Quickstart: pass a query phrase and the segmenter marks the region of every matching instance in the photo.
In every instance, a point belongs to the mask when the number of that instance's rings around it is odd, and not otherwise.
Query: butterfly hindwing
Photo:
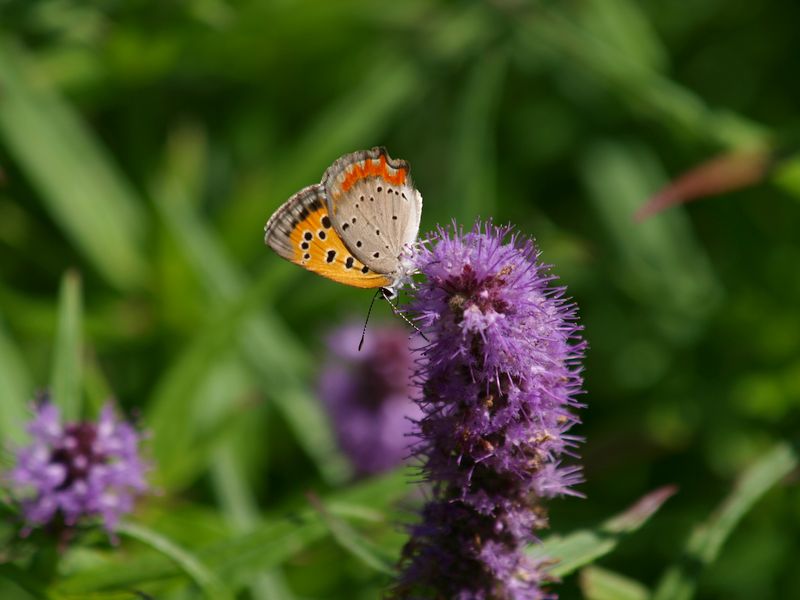
[[[324,194],[334,227],[353,255],[379,273],[394,273],[398,270],[399,257],[405,245],[413,243],[416,239],[419,227],[423,199],[411,181],[408,163],[402,160],[392,160],[384,148],[374,148],[370,150],[351,153],[340,158],[327,169],[322,180]]]
[[[367,267],[351,253],[336,231],[329,216],[327,205],[322,185],[316,184],[302,189],[276,210],[265,226],[265,242],[282,257],[311,271],[338,282],[355,287],[366,288],[384,287],[391,283],[391,279]]]

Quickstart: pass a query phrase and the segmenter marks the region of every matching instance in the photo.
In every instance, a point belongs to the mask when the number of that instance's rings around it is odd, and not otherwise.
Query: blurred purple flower
[[[471,232],[441,230],[414,255],[416,266],[425,277],[412,300],[409,310],[430,340],[416,374],[423,395],[419,403],[424,415],[418,423],[416,453],[422,463],[422,473],[432,485],[432,498],[423,511],[421,523],[411,528],[412,537],[403,551],[403,572],[394,594],[400,598],[455,598],[463,600],[535,600],[554,597],[541,588],[549,579],[542,566],[524,555],[525,546],[536,540],[535,531],[547,526],[547,516],[540,499],[566,494],[579,495],[571,488],[582,481],[579,467],[560,464],[564,455],[575,456],[572,450],[580,439],[567,433],[578,420],[573,411],[581,406],[574,397],[582,391],[581,362],[585,346],[579,334],[575,305],[564,298],[564,288],[552,287],[555,278],[539,260],[539,252],[531,240],[523,239],[510,229],[478,224]]]
[[[409,346],[409,332],[398,326],[387,326],[368,329],[362,351],[357,349],[363,327],[354,324],[342,327],[328,336],[327,343],[329,355],[319,381],[319,395],[331,417],[339,445],[350,459],[359,475],[374,474],[398,466],[408,455],[409,435],[413,429],[413,419],[420,417],[420,410],[410,399],[414,390],[410,380],[413,371],[414,355]]]
[[[20,502],[25,523],[23,534],[27,535],[35,527],[51,525],[57,530],[69,530],[84,519],[100,518],[105,529],[112,535],[121,517],[132,511],[135,497],[149,489],[144,477],[148,466],[141,460],[138,450],[141,435],[129,424],[119,419],[110,403],[104,406],[97,422],[87,421],[63,424],[57,407],[45,399],[34,407],[35,415],[26,428],[32,439],[30,444],[16,451],[16,465],[7,476]]]

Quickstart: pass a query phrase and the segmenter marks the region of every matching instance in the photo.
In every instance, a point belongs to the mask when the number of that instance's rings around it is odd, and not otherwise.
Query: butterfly
[[[409,166],[404,160],[390,158],[385,148],[376,147],[369,150],[350,153],[338,158],[324,173],[321,182],[301,189],[276,210],[265,225],[265,243],[282,257],[329,279],[358,288],[378,288],[389,297],[396,296],[397,291],[408,279],[412,270],[405,255],[405,249],[416,241],[421,218],[422,196],[412,183]]]

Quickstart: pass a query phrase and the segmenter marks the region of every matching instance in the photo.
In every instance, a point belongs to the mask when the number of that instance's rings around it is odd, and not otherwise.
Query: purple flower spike
[[[144,476],[148,466],[139,457],[140,434],[130,425],[117,417],[111,404],[106,404],[96,422],[86,421],[62,424],[58,408],[45,400],[34,407],[35,415],[26,428],[32,439],[30,445],[16,450],[16,466],[8,473],[8,478],[20,502],[25,523],[23,534],[28,534],[33,528],[51,525],[60,532],[68,531],[85,519],[100,518],[106,530],[112,535],[121,517],[132,511],[135,497],[149,489]]]
[[[580,495],[572,488],[582,481],[579,467],[561,464],[581,439],[567,433],[578,420],[574,411],[582,406],[575,399],[582,390],[581,365],[585,344],[580,337],[575,305],[564,298],[564,288],[553,287],[555,278],[539,260],[539,252],[533,242],[505,228],[479,224],[469,233],[441,229],[415,252],[414,261],[424,278],[410,304],[410,312],[431,341],[424,350],[425,363],[420,363],[415,375],[422,393],[415,451],[421,462],[422,475],[432,484],[432,495],[404,550],[401,577],[393,593],[398,598],[443,598],[465,600],[538,600],[555,597],[542,587],[551,580],[543,566],[524,555],[525,546],[536,540],[535,531],[548,525],[542,499],[565,494]]]
[[[409,348],[409,333],[403,328],[395,325],[368,329],[362,351],[357,351],[362,329],[361,325],[353,324],[338,329],[329,336],[327,342],[329,356],[319,381],[319,394],[332,420],[339,444],[354,466],[359,475],[375,474],[398,466],[408,456],[409,436],[413,428],[413,421],[421,415],[419,408],[411,401],[414,354]]]

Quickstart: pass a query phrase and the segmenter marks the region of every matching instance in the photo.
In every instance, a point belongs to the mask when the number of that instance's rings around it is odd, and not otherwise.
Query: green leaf
[[[257,502],[248,486],[242,467],[242,459],[233,439],[229,437],[217,450],[213,456],[211,470],[212,480],[223,513],[237,532],[244,534],[252,532],[256,528],[259,519]],[[271,600],[277,598],[284,600],[293,600],[294,596],[279,569],[257,573],[249,583],[249,589],[254,600]]]
[[[193,410],[197,404],[200,391],[215,374],[214,365],[229,352],[228,342],[232,339],[233,331],[223,326],[217,326],[202,330],[199,338],[193,341],[173,363],[157,384],[151,400],[147,423],[153,433],[152,450],[158,468],[160,484],[170,488],[175,488],[185,483],[187,461],[193,453],[191,447],[198,434],[198,423]]]
[[[248,581],[253,573],[276,567],[314,542],[325,537],[329,531],[321,515],[310,507],[289,516],[282,515],[279,519],[269,520],[251,532],[228,542],[220,543],[207,551],[219,557],[217,564],[224,578],[243,583]],[[324,501],[330,513],[339,517],[372,522],[386,519],[376,508],[394,502],[408,493],[408,474],[404,469],[367,481],[347,490],[334,494]]]
[[[249,584],[258,573],[274,569],[288,559],[327,535],[328,530],[322,517],[318,512],[308,508],[288,516],[284,513],[263,521],[250,532],[208,545],[195,552],[201,561],[213,567],[216,574],[234,590]],[[160,580],[178,575],[179,571],[171,561],[151,556],[126,560],[123,568],[104,567],[84,571],[64,578],[55,588],[59,593],[68,594],[85,593],[108,589],[125,589],[150,581]],[[374,509],[394,502],[408,492],[408,473],[403,469],[359,484],[350,489],[333,495],[324,501],[331,514],[341,517],[372,521],[385,518]]]
[[[156,532],[139,525],[131,523],[123,523],[116,529],[119,533],[138,540],[153,548],[172,559],[200,588],[209,600],[233,600],[234,596],[209,568],[205,566],[201,560],[162,535]]]
[[[728,537],[744,516],[766,492],[798,466],[798,457],[796,451],[786,443],[780,443],[741,475],[730,494],[707,521],[695,528],[689,537],[681,560],[666,570],[653,596],[653,600],[687,600],[693,597],[698,579],[703,569],[714,562]]]
[[[59,297],[59,315],[52,364],[51,387],[53,402],[60,408],[63,418],[68,421],[79,419],[81,415],[82,381],[82,322],[81,281],[77,272],[68,271],[62,279]]]
[[[595,560],[613,551],[625,535],[632,533],[644,525],[676,491],[675,486],[665,486],[647,494],[624,512],[611,518],[595,529],[587,530],[580,530],[566,536],[556,535],[548,537],[543,543],[531,546],[528,551],[531,557],[543,560],[552,560],[555,564],[548,570],[557,577],[562,577]]]
[[[634,580],[615,572],[596,566],[590,566],[580,570],[580,588],[586,600],[648,600],[650,592],[644,585]]]
[[[8,336],[2,322],[0,322],[0,399],[0,439],[14,443],[20,442],[24,437],[23,424],[28,420],[28,411],[25,404],[30,400],[33,389],[31,378],[20,352]]]
[[[329,512],[321,501],[314,494],[309,494],[308,498],[313,507],[319,512],[334,538],[340,546],[362,561],[365,565],[385,574],[394,575],[395,571],[390,561],[380,555],[376,549],[362,536],[353,528],[343,520],[336,517]]]
[[[152,445],[163,485],[170,487],[182,485],[190,473],[186,468],[200,432],[196,409],[203,406],[201,393],[218,374],[217,366],[230,361],[235,340],[275,287],[277,280],[271,272],[265,272],[252,286],[233,301],[223,306],[216,318],[198,330],[196,337],[187,344],[182,352],[172,363],[159,380],[150,401],[147,422],[154,435]]]
[[[23,570],[11,563],[0,563],[0,579],[5,579],[11,582],[29,594],[31,597],[39,599],[49,599],[54,597],[43,588],[41,581],[29,573]]]
[[[146,223],[141,203],[112,163],[111,159],[74,111],[37,71],[34,62],[20,45],[6,38],[0,38],[0,88],[2,92],[2,109],[0,113],[0,132],[10,153],[30,179],[46,208],[65,233],[110,283],[121,288],[131,288],[142,285],[147,269],[142,250]]]

